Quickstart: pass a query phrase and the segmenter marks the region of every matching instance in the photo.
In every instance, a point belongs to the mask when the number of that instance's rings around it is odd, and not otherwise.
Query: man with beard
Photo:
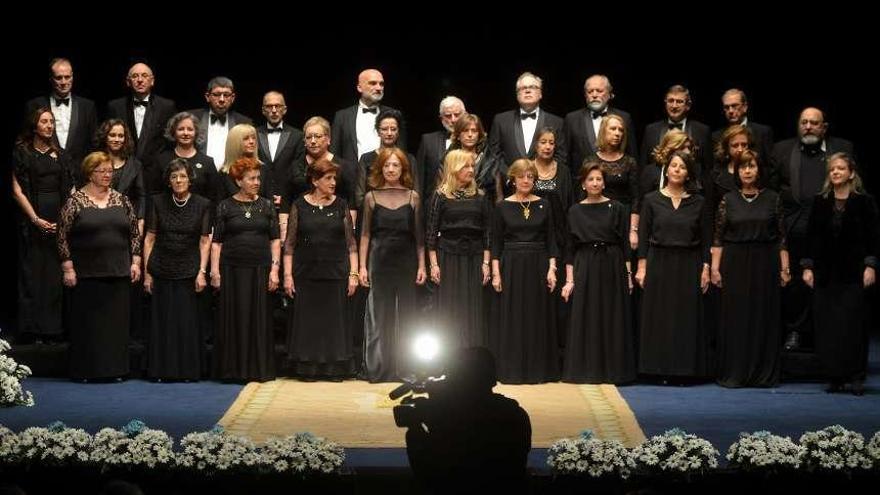
[[[636,136],[632,119],[629,113],[618,108],[609,106],[610,102],[614,97],[613,88],[608,77],[600,74],[596,74],[587,78],[584,84],[584,93],[587,107],[567,113],[564,123],[564,142],[567,148],[568,165],[573,176],[577,176],[585,158],[596,153],[597,149],[597,137],[602,118],[609,113],[618,115],[623,118],[626,127],[627,145],[626,153],[634,158],[638,156]]]
[[[381,143],[375,127],[376,118],[380,112],[393,108],[380,104],[384,96],[385,81],[382,73],[375,69],[366,69],[359,74],[358,81],[356,88],[360,96],[356,105],[336,111],[331,127],[332,133],[330,151],[334,155],[357,163],[363,154],[377,149]],[[406,137],[405,122],[400,122],[399,137],[398,142],[401,148],[406,149]]]
[[[438,175],[441,171],[443,158],[451,143],[451,135],[455,122],[466,113],[465,105],[462,100],[454,96],[447,96],[441,100],[439,107],[439,119],[444,129],[422,135],[416,158],[416,169],[414,173],[418,174],[420,187],[419,193],[426,202],[431,196],[436,188]]]
[[[722,108],[726,122],[725,128],[734,125],[741,125],[749,128],[754,144],[754,151],[758,152],[758,158],[763,163],[768,163],[773,143],[773,130],[768,126],[751,121],[747,115],[749,107],[745,93],[741,89],[733,88],[724,92],[722,96]],[[715,131],[712,135],[712,142],[717,143],[720,139],[724,128]]]
[[[798,124],[798,137],[785,140],[775,144],[771,154],[772,174],[771,185],[780,192],[784,212],[787,244],[789,252],[792,281],[783,291],[783,321],[786,332],[785,348],[789,350],[798,348],[812,337],[812,319],[810,311],[810,291],[802,281],[800,259],[806,255],[807,243],[807,227],[813,200],[822,188],[826,177],[826,157],[842,151],[854,157],[853,144],[848,140],[827,136],[828,124],[821,109],[808,107],[801,112]]]
[[[267,122],[257,128],[258,152],[260,161],[268,165],[274,176],[274,182],[276,189],[273,193],[273,198],[276,208],[280,208],[284,185],[293,173],[293,165],[295,161],[303,158],[305,154],[303,132],[284,121],[287,110],[285,99],[283,94],[277,91],[269,91],[264,96],[262,102],[262,112]],[[282,239],[285,234],[282,224]],[[286,215],[284,210],[279,214]]]
[[[233,80],[223,76],[217,76],[210,80],[206,88],[205,99],[209,106],[209,109],[195,109],[190,111],[199,122],[199,136],[197,140],[198,149],[212,158],[218,170],[222,168],[225,161],[225,149],[227,137],[230,129],[239,124],[251,124],[252,120],[248,117],[232,110],[236,95]]]

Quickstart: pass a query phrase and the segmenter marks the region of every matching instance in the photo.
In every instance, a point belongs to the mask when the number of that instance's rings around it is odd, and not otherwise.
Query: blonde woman
[[[239,187],[235,180],[230,174],[230,170],[234,163],[241,158],[252,158],[260,162],[261,173],[262,179],[259,191],[259,197],[273,199],[274,184],[271,179],[273,175],[267,164],[263,164],[258,158],[257,130],[250,124],[238,124],[230,129],[227,137],[225,149],[225,161],[220,170],[221,176],[217,202],[227,198],[239,192]]]
[[[484,293],[483,287],[487,285],[490,279],[489,227],[491,222],[489,205],[482,191],[476,187],[474,166],[475,158],[473,153],[463,150],[452,150],[445,157],[443,175],[437,190],[431,201],[427,222],[428,228],[427,244],[430,264],[430,279],[437,287],[434,293],[434,309],[439,331],[446,340],[445,344],[449,347],[485,346],[487,342]]]

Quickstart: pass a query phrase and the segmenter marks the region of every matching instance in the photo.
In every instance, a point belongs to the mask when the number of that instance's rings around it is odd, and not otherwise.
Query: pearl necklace
[[[172,194],[172,199],[174,203],[177,207],[182,208],[186,206],[188,202],[191,197],[191,193],[190,195],[189,193],[185,199],[181,201],[177,199],[177,197]]]

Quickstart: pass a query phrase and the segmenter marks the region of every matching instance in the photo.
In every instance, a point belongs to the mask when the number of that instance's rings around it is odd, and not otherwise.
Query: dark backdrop
[[[522,45],[520,28],[543,20],[528,16],[505,27],[447,28],[442,23],[410,26],[408,30],[393,29],[368,36],[355,36],[352,31],[282,29],[280,34],[222,38],[223,42],[211,42],[208,31],[182,34],[176,38],[160,29],[150,40],[143,36],[113,36],[96,31],[56,43],[51,35],[37,43],[6,39],[4,142],[7,155],[18,132],[25,100],[48,91],[48,61],[57,55],[70,58],[74,67],[74,93],[96,100],[100,113],[108,100],[125,94],[124,77],[131,63],[144,60],[154,69],[157,93],[176,100],[180,110],[204,106],[205,83],[214,75],[226,75],[236,82],[236,109],[262,122],[259,109],[263,92],[274,88],[285,93],[288,107],[287,121],[299,128],[308,117],[319,114],[331,120],[335,111],[356,101],[356,76],[362,68],[375,67],[383,72],[386,82],[385,102],[402,110],[407,117],[413,153],[421,133],[438,130],[437,106],[443,95],[458,95],[488,126],[494,114],[515,107],[514,83],[518,74],[528,69],[544,79],[543,108],[560,116],[583,106],[582,85],[588,74],[607,73],[614,86],[614,105],[632,113],[640,136],[645,125],[662,117],[665,88],[678,82],[691,88],[693,103],[691,116],[716,128],[723,124],[719,97],[726,88],[739,87],[749,95],[750,119],[773,126],[778,140],[795,135],[798,112],[807,105],[825,109],[831,133],[854,141],[870,190],[876,192],[878,178],[870,171],[877,159],[870,102],[877,90],[872,74],[876,59],[869,31],[859,28],[859,14],[841,10],[808,19],[790,18],[747,24],[741,12],[730,12],[731,18],[722,22],[694,21],[704,28],[681,30],[683,19],[661,11],[643,27],[608,23],[608,35],[589,23],[550,31],[550,36]],[[14,323],[15,299],[13,209],[7,172],[0,175],[2,190],[0,228],[5,234],[2,255],[7,261],[3,271],[0,328],[8,328]],[[732,50],[724,53],[718,39],[733,38]]]

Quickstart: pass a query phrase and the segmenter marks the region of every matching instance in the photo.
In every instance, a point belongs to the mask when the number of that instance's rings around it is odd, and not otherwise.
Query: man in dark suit
[[[722,109],[728,126],[737,125],[743,125],[749,129],[754,143],[754,150],[758,152],[760,160],[764,163],[769,163],[771,151],[774,142],[772,127],[753,122],[747,117],[748,105],[745,93],[739,89],[733,88],[726,91],[722,96]],[[715,131],[712,135],[713,146],[720,141],[724,128]]]
[[[198,149],[212,158],[218,170],[222,168],[225,162],[225,150],[226,138],[230,129],[239,124],[251,124],[252,120],[248,117],[231,110],[236,96],[232,80],[223,76],[216,76],[209,81],[205,95],[209,109],[196,109],[190,111],[199,121]]]
[[[357,88],[360,97],[357,104],[337,111],[333,119],[330,151],[335,155],[357,163],[362,155],[379,147],[380,141],[375,126],[375,120],[379,113],[393,108],[380,104],[384,96],[385,81],[383,75],[376,69],[366,69],[359,74]],[[406,149],[406,127],[404,122],[400,122],[399,137],[399,144],[401,148]]]
[[[423,134],[421,138],[416,158],[416,172],[419,176],[420,189],[419,193],[425,201],[433,194],[437,179],[442,169],[444,157],[451,143],[451,134],[455,123],[466,111],[465,105],[462,100],[454,96],[447,96],[441,100],[439,107],[439,118],[444,130]]]
[[[826,176],[826,158],[837,152],[845,152],[854,157],[854,145],[848,140],[827,136],[828,124],[821,109],[808,107],[801,112],[798,123],[798,136],[775,144],[771,154],[771,186],[779,190],[785,216],[786,238],[790,258],[791,282],[783,291],[783,321],[787,331],[785,345],[786,349],[795,349],[806,343],[812,336],[812,319],[810,310],[811,294],[802,280],[800,261],[807,253],[807,226],[813,199],[822,189]]]
[[[291,175],[294,161],[304,157],[305,151],[302,131],[284,122],[287,109],[285,99],[282,93],[275,91],[269,91],[264,96],[262,102],[262,112],[267,122],[257,128],[258,146],[258,154],[260,161],[267,165],[274,175],[273,179],[276,189],[273,194],[276,206],[280,206],[281,202],[282,190]]]
[[[562,118],[540,109],[539,105],[542,98],[542,79],[529,72],[525,72],[519,76],[516,82],[516,97],[520,108],[495,115],[490,132],[488,145],[491,154],[501,160],[502,178],[506,173],[507,167],[515,160],[523,157],[534,158],[539,131],[544,128],[553,128],[558,136],[554,156],[559,164],[566,164],[565,150],[566,150]]]
[[[608,114],[615,114],[621,116],[624,121],[627,135],[627,148],[626,153],[634,158],[638,157],[635,130],[630,113],[608,105],[614,97],[613,88],[607,76],[596,74],[587,78],[584,84],[584,91],[587,107],[567,113],[564,122],[565,143],[567,147],[566,154],[571,173],[576,176],[579,172],[585,158],[597,152],[597,134],[603,117]]]
[[[164,133],[168,120],[177,113],[175,102],[171,100],[152,93],[155,82],[154,74],[151,68],[143,63],[136,63],[129,69],[126,80],[126,84],[131,91],[131,96],[114,99],[108,103],[107,112],[107,118],[114,118],[123,120],[130,131],[134,142],[134,155],[145,165],[152,161],[152,157],[160,153],[166,144]]]
[[[676,129],[683,131],[690,137],[691,141],[696,148],[696,155],[695,159],[697,166],[695,184],[698,189],[702,189],[703,176],[711,171],[713,164],[713,157],[710,128],[706,125],[688,117],[688,113],[691,108],[692,102],[688,89],[681,85],[673,85],[666,91],[665,104],[666,118],[648,125],[645,130],[640,156],[640,165],[643,166],[654,163],[652,155],[653,150],[659,143],[661,139],[669,130]]]
[[[26,113],[28,117],[39,107],[49,107],[55,119],[56,138],[59,145],[70,158],[70,162],[77,171],[82,160],[92,148],[91,142],[94,136],[97,126],[97,116],[94,101],[72,94],[73,82],[73,70],[70,61],[64,58],[56,58],[50,62],[52,94],[34,98],[26,103]]]

